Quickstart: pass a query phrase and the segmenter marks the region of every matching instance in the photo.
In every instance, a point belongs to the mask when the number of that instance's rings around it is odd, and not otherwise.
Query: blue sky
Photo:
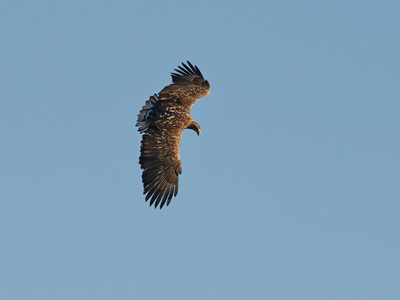
[[[0,91],[0,181],[0,299],[400,299],[400,293],[400,183],[400,88],[400,1],[175,1],[3,1],[0,5]],[[192,109],[192,116],[203,129],[199,137],[192,131],[185,131],[181,143],[182,174],[178,196],[163,210],[150,208],[144,200],[138,160],[141,137],[135,126],[137,115],[146,100],[172,81],[169,72],[186,59],[197,65],[211,85],[211,94],[197,102]]]

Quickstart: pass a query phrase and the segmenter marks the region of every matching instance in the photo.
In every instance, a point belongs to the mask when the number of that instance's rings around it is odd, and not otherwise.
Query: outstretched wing
[[[193,65],[187,60],[187,65],[184,63],[176,69],[174,73],[171,73],[173,84],[167,86],[159,92],[160,103],[159,101],[160,106],[178,105],[182,106],[188,113],[194,103],[199,99],[209,94],[210,92],[210,86],[207,80],[204,80],[203,76],[198,67]]]
[[[179,156],[180,134],[178,135],[171,136],[168,131],[154,131],[152,132],[148,132],[143,136],[139,161],[143,170],[142,178],[144,186],[144,194],[146,194],[146,201],[150,199],[150,206],[155,202],[155,209],[160,203],[160,208],[162,208],[166,202],[168,206],[173,196],[176,196],[178,191],[178,176],[182,173],[181,162]]]

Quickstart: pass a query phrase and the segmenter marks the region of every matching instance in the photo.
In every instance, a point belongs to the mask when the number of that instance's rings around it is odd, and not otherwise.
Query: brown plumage
[[[200,98],[209,94],[210,90],[210,86],[207,80],[204,80],[203,76],[197,66],[193,66],[188,60],[187,65],[183,63],[175,69],[176,73],[171,73],[173,84],[167,86],[148,100],[145,104],[140,112],[136,126],[139,127],[138,131],[143,134],[139,162],[143,170],[142,179],[144,187],[144,192],[146,201],[150,199],[150,206],[154,203],[155,209],[160,203],[160,210],[166,202],[168,206],[172,198],[177,195],[178,189],[179,176],[182,172],[181,163],[179,153],[181,135],[184,129],[191,129],[200,134],[200,126],[190,117],[190,110],[193,104]]]

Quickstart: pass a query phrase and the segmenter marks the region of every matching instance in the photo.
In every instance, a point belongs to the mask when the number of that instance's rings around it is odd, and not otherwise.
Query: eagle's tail
[[[149,119],[150,113],[153,109],[155,106],[155,104],[159,99],[157,94],[154,94],[154,96],[152,96],[146,101],[144,107],[143,105],[142,109],[138,115],[138,119],[136,125],[136,126],[140,128],[137,130],[141,133],[142,133],[146,132],[150,124]]]

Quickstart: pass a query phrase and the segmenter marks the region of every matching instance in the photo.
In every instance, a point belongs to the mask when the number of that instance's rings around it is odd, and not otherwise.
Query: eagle
[[[196,101],[210,93],[210,87],[209,82],[205,80],[198,67],[187,61],[187,64],[184,63],[171,73],[173,83],[163,88],[159,93],[152,96],[146,102],[139,114],[136,126],[139,127],[138,131],[143,134],[141,144],[139,162],[142,170],[143,168],[142,179],[144,189],[145,201],[150,200],[150,207],[154,202],[154,209],[160,204],[160,210],[165,204],[169,205],[172,197],[177,195],[178,189],[179,176],[182,172],[181,162],[179,152],[181,136],[184,129],[192,129],[200,136],[200,125],[194,121],[190,115],[191,108]]]

